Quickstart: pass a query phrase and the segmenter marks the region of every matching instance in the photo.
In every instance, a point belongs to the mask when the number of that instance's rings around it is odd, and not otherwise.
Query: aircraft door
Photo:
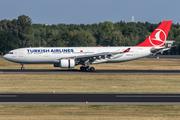
[[[134,55],[138,55],[138,48],[134,48]]]
[[[19,50],[19,57],[23,57],[23,51],[21,50]]]

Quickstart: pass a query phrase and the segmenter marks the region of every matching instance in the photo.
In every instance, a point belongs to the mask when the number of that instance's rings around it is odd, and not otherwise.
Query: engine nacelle
[[[63,68],[74,68],[75,64],[75,60],[73,59],[61,59],[60,62],[60,67]]]
[[[60,64],[59,63],[55,63],[54,65],[53,63],[54,67],[60,67]]]

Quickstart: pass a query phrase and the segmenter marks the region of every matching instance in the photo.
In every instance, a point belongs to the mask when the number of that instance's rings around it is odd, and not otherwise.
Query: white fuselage
[[[128,48],[131,48],[129,52],[122,54],[118,54],[114,55],[109,58],[99,58],[97,59],[93,62],[91,64],[105,63],[118,62],[122,62],[136,59],[141,58],[147,56],[151,54],[150,49],[153,47],[132,47],[126,46],[128,47],[43,47],[27,48],[23,48],[12,50],[7,54],[3,56],[6,59],[13,62],[22,63],[33,63],[31,64],[40,63],[52,63],[54,64],[59,63],[59,60],[64,58],[82,56],[99,53],[110,52],[121,52]]]

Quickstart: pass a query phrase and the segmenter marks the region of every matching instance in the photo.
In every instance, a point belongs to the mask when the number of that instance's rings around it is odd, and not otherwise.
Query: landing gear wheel
[[[81,66],[80,69],[82,71],[88,71],[90,69],[87,67]]]
[[[82,66],[80,68],[81,71],[95,71],[95,68],[94,67],[90,67],[90,69],[87,65],[86,67]]]
[[[90,69],[88,67],[84,67],[85,71],[88,71]]]
[[[23,67],[23,63],[21,63],[21,70],[22,70],[26,69]]]
[[[21,70],[24,70],[26,68],[22,67],[21,66]]]
[[[91,66],[90,71],[95,71],[95,69],[96,68],[92,67]]]
[[[85,71],[85,67],[81,66],[80,69],[81,71]]]

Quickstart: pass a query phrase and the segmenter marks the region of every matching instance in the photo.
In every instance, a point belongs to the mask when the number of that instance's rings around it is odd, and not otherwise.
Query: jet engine
[[[75,64],[75,60],[73,59],[61,59],[60,62],[60,67],[63,68],[74,68]]]

